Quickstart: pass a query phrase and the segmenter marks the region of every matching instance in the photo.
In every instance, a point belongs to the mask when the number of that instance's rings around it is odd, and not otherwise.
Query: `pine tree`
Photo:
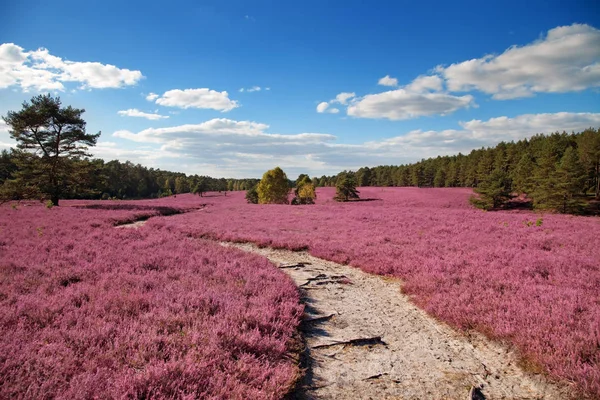
[[[78,161],[89,157],[88,146],[94,146],[100,134],[86,134],[86,123],[81,116],[86,110],[69,107],[63,107],[59,97],[54,98],[49,94],[34,96],[30,102],[24,102],[21,110],[17,112],[9,111],[3,119],[10,128],[10,136],[16,140],[19,151],[16,158],[18,170],[9,186],[16,188],[23,188],[22,194],[26,196],[48,195],[54,205],[58,205],[60,198],[72,191],[77,187],[82,188],[81,179],[88,172],[81,170],[89,164]]]
[[[581,212],[585,204],[578,196],[583,192],[584,184],[586,177],[585,170],[581,164],[577,153],[572,147],[568,147],[563,156],[554,175],[555,184],[556,189],[553,194],[552,205],[556,204],[556,208],[563,213],[576,213]]]
[[[333,200],[344,202],[348,201],[351,199],[359,199],[359,192],[356,188],[356,182],[354,176],[350,174],[345,173],[339,177],[336,186],[336,194]]]
[[[581,161],[588,174],[588,187],[593,188],[596,199],[600,199],[600,129],[593,129],[591,128],[584,131],[579,137],[577,141]]]
[[[496,169],[483,180],[475,190],[476,193],[479,194],[479,198],[472,198],[471,203],[478,207],[488,210],[500,207],[503,204],[510,199],[511,185],[511,181],[505,171],[501,169]]]
[[[535,164],[530,153],[526,152],[521,157],[519,161],[513,170],[511,174],[513,183],[513,187],[516,192],[529,194],[532,192],[534,184],[532,174],[535,168]]]

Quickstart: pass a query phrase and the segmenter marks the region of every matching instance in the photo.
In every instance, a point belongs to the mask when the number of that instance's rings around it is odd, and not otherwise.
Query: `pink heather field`
[[[288,393],[299,375],[298,367],[290,355],[297,346],[296,332],[303,309],[293,282],[264,258],[225,248],[213,243],[186,238],[176,228],[154,226],[150,229],[115,229],[116,223],[170,213],[201,207],[200,197],[181,196],[158,201],[116,202],[64,201],[64,206],[48,209],[36,203],[1,206],[0,219],[0,397],[37,399],[132,398],[278,399]]]
[[[494,339],[508,343],[520,351],[527,367],[576,384],[583,391],[600,397],[600,220],[596,217],[581,217],[535,213],[526,211],[484,212],[468,205],[471,189],[361,188],[361,198],[373,201],[337,203],[332,200],[334,188],[320,188],[317,204],[312,206],[264,205],[245,204],[243,192],[203,199],[208,205],[204,210],[165,218],[151,219],[145,229],[179,231],[191,237],[241,242],[294,250],[306,249],[314,256],[358,267],[370,273],[400,277],[404,283],[402,288],[418,306],[437,318],[460,330],[476,330]]]
[[[248,255],[203,239],[243,242],[293,250],[307,249],[314,256],[358,267],[368,272],[401,278],[404,290],[420,308],[461,331],[474,330],[518,348],[527,367],[576,384],[583,392],[600,397],[600,221],[596,218],[522,212],[483,212],[468,205],[470,189],[360,188],[362,202],[334,203],[334,188],[319,188],[317,205],[303,206],[246,204],[243,192],[210,193],[203,197],[184,195],[158,200],[136,201],[65,201],[51,210],[39,205],[2,206],[0,256],[0,388],[8,397],[59,398],[97,397],[102,398],[198,397],[213,398],[282,398],[290,389],[298,375],[298,367],[290,356],[302,311],[297,290],[291,281],[264,258]],[[153,216],[141,229],[115,229],[115,224]]]

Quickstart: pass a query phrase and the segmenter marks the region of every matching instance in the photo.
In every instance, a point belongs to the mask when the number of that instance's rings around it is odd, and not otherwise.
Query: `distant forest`
[[[139,164],[134,164],[128,161],[123,163],[115,160],[109,162],[99,159],[91,160],[71,160],[80,172],[78,184],[72,187],[70,193],[66,193],[64,198],[77,199],[131,199],[154,198],[186,193],[193,193],[201,195],[205,192],[212,191],[224,192],[238,190],[247,190],[258,183],[260,179],[236,179],[214,178],[208,176],[190,175],[145,167]],[[0,186],[6,180],[12,177],[17,170],[17,164],[13,150],[3,150],[0,154]]]
[[[565,212],[576,212],[584,207],[583,201],[588,195],[600,200],[600,129],[590,128],[580,133],[564,133],[541,134],[515,142],[501,142],[496,147],[473,150],[467,155],[462,154],[424,159],[413,164],[393,166],[362,167],[356,171],[345,171],[333,176],[312,177],[314,186],[334,186],[341,175],[353,174],[358,186],[473,187],[484,199],[489,198],[490,203],[485,208],[497,208],[519,194],[527,194],[537,209],[552,208]],[[129,162],[94,160],[74,160],[83,172],[79,183],[65,198],[114,199],[152,198],[190,192],[201,194],[208,191],[218,191],[222,192],[251,189],[260,179],[228,179],[178,173],[149,168]],[[0,153],[0,185],[11,176],[17,169],[12,150]]]

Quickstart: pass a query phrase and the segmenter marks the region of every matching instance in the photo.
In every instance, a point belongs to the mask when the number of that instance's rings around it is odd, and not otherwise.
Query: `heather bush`
[[[73,206],[93,206],[99,202],[63,201],[63,207],[47,209],[41,205],[25,204],[16,211],[5,205],[0,214],[0,228],[3,233],[0,245],[0,398],[151,398],[278,399],[288,391],[298,373],[298,368],[288,355],[302,310],[294,284],[265,259],[204,241],[190,240],[164,222],[155,221],[150,229],[115,229],[113,225],[134,219],[141,213],[152,213],[150,206],[174,207],[174,200],[163,199],[153,202],[117,202],[109,204],[133,206],[110,209]],[[186,195],[176,199],[182,209],[197,208],[198,197]]]
[[[547,214],[542,218],[529,211],[501,211],[485,214],[469,206],[470,189],[412,188],[360,188],[362,197],[373,201],[337,203],[332,199],[336,188],[319,188],[316,205],[310,208],[278,206],[247,206],[241,194],[234,194],[225,201],[209,204],[207,211],[170,217],[162,222],[169,228],[192,236],[235,241],[248,241],[261,245],[294,250],[307,249],[315,256],[359,267],[368,272],[399,277],[404,281],[403,290],[418,305],[431,314],[459,329],[475,329],[493,338],[512,343],[530,363],[540,365],[553,376],[576,382],[582,390],[593,396],[600,396],[600,307],[600,225],[597,218]]]

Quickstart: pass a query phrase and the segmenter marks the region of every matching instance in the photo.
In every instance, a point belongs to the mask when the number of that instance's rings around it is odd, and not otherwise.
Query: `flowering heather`
[[[63,206],[50,209],[37,205],[12,207],[4,205],[0,212],[0,398],[125,398],[138,399],[145,398],[276,399],[288,392],[299,371],[288,355],[302,310],[294,284],[264,258],[198,240],[190,240],[168,226],[155,223],[151,229],[113,229],[115,223],[164,213],[162,208],[193,209],[203,200],[191,195],[152,202],[93,202],[65,201]]]
[[[459,329],[475,329],[495,339],[509,341],[518,348],[531,368],[541,367],[554,376],[576,382],[582,390],[593,396],[600,396],[600,224],[598,218],[518,212],[483,212],[468,206],[469,189],[361,188],[361,198],[373,201],[346,203],[333,203],[334,189],[326,188],[318,190],[317,206],[259,205],[245,204],[243,192],[216,199],[203,210],[148,223],[153,226],[176,230],[195,237],[208,237],[222,240],[254,242],[259,245],[293,249],[308,248],[311,254],[333,261],[350,264],[372,273],[397,276],[405,280],[404,289],[418,305],[440,319]]]

